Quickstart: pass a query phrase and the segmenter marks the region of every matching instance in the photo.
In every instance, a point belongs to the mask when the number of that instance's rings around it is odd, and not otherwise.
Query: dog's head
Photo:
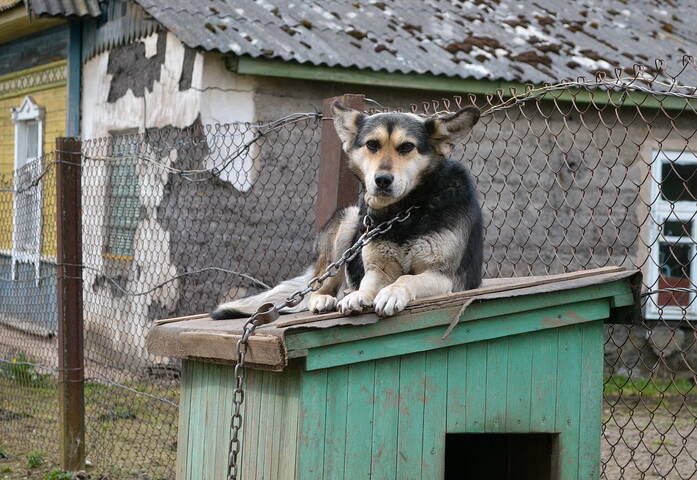
[[[337,101],[332,105],[335,128],[342,142],[344,151],[348,154],[351,169],[359,177],[365,188],[365,200],[371,208],[378,209],[383,208],[405,197],[419,182],[423,175],[436,169],[454,145],[465,137],[479,118],[481,112],[476,107],[468,106],[454,113],[437,114],[428,118],[406,113],[382,113],[370,115],[348,108]]]

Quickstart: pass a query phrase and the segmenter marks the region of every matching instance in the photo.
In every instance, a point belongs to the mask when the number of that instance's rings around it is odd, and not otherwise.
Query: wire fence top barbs
[[[593,80],[576,80],[524,91],[454,99],[403,109],[428,115],[474,103],[485,112],[469,139],[452,153],[473,171],[486,219],[486,272],[489,277],[553,273],[616,264],[643,269],[646,289],[679,288],[646,296],[643,324],[607,326],[602,478],[689,478],[696,474],[694,375],[696,365],[694,288],[697,284],[697,269],[693,265],[697,235],[697,179],[695,91],[657,67],[653,72],[639,69]],[[82,142],[83,289],[85,330],[87,459],[135,474],[167,478],[173,476],[178,394],[177,361],[148,355],[144,338],[154,319],[207,312],[219,302],[259,291],[302,271],[312,260],[321,125],[317,114],[295,114],[270,123],[156,128],[140,133],[123,132]],[[50,154],[41,161],[48,170],[39,181],[25,180],[21,173],[7,178],[0,193],[3,228],[0,232],[2,271],[0,307],[2,360],[0,420],[9,426],[9,442],[24,445],[38,424],[55,429],[55,390],[40,386],[41,378],[51,386],[55,355],[55,262],[49,246],[55,241]],[[24,256],[36,244],[12,240],[15,230],[21,238],[42,238],[41,255]],[[42,200],[24,198],[22,188],[42,187]],[[38,449],[56,449],[52,441],[32,437]],[[47,289],[32,296],[29,288]]]

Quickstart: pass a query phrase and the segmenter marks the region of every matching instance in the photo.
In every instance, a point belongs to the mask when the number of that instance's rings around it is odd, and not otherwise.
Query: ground
[[[697,463],[692,455],[697,451],[697,396],[692,382],[642,382],[626,384],[624,377],[613,377],[613,381],[607,382],[603,410],[604,436],[602,440],[603,478],[609,480],[687,479],[697,475]],[[147,396],[118,388],[88,382],[86,389],[88,461],[93,464],[79,480],[172,480],[176,447],[175,434],[176,411],[173,406]],[[67,480],[71,478],[58,476],[55,451],[46,451],[47,437],[56,436],[57,412],[56,390],[51,378],[24,371],[9,373],[7,369],[0,377],[0,480]],[[174,402],[178,401],[175,389],[163,389],[156,394]],[[25,386],[20,387],[16,381],[17,375],[21,375]]]
[[[697,396],[692,396],[685,402],[677,398],[656,402],[642,402],[639,397],[627,398],[615,403],[617,399],[610,399],[615,404],[605,403],[603,413],[606,429],[602,444],[602,460],[606,462],[603,477],[609,480],[624,479],[622,480],[680,479],[697,478],[697,462],[695,455],[697,451]]]
[[[92,480],[172,480],[176,448],[176,410],[174,406],[149,396],[114,387],[89,382],[85,390],[88,460],[93,466],[86,470]],[[58,436],[57,427],[58,406],[55,386],[52,379],[34,380],[34,386],[20,386],[12,379],[0,374],[0,480],[38,479],[43,480],[64,480],[60,477],[52,478],[46,476],[57,468],[57,451],[46,447],[57,443],[47,440]],[[179,394],[173,389],[163,389],[156,393],[150,384],[147,392],[177,403]],[[130,386],[137,391],[138,386]]]

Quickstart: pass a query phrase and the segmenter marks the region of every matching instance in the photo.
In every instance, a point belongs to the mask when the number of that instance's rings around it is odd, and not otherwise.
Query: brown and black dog
[[[251,315],[264,302],[280,303],[293,292],[304,287],[310,279],[319,274],[356,241],[362,232],[363,219],[367,214],[375,225],[387,220],[410,207],[416,207],[406,221],[399,223],[364,247],[360,255],[346,265],[336,277],[329,278],[318,291],[311,294],[293,310],[356,312],[372,308],[381,316],[390,316],[402,310],[414,299],[478,287],[482,283],[483,237],[482,216],[473,181],[464,165],[448,158],[452,146],[465,138],[479,118],[477,107],[467,107],[455,113],[438,114],[427,118],[408,113],[382,113],[367,115],[336,102],[333,106],[334,124],[349,159],[351,169],[363,185],[363,194],[358,204],[338,212],[319,235],[317,260],[303,275],[284,282],[266,292],[220,305],[210,316],[216,320]]]

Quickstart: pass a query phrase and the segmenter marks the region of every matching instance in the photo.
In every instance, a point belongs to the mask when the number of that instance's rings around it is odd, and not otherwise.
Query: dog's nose
[[[379,189],[387,189],[392,184],[394,177],[392,174],[384,173],[379,174],[375,175],[375,183]]]

